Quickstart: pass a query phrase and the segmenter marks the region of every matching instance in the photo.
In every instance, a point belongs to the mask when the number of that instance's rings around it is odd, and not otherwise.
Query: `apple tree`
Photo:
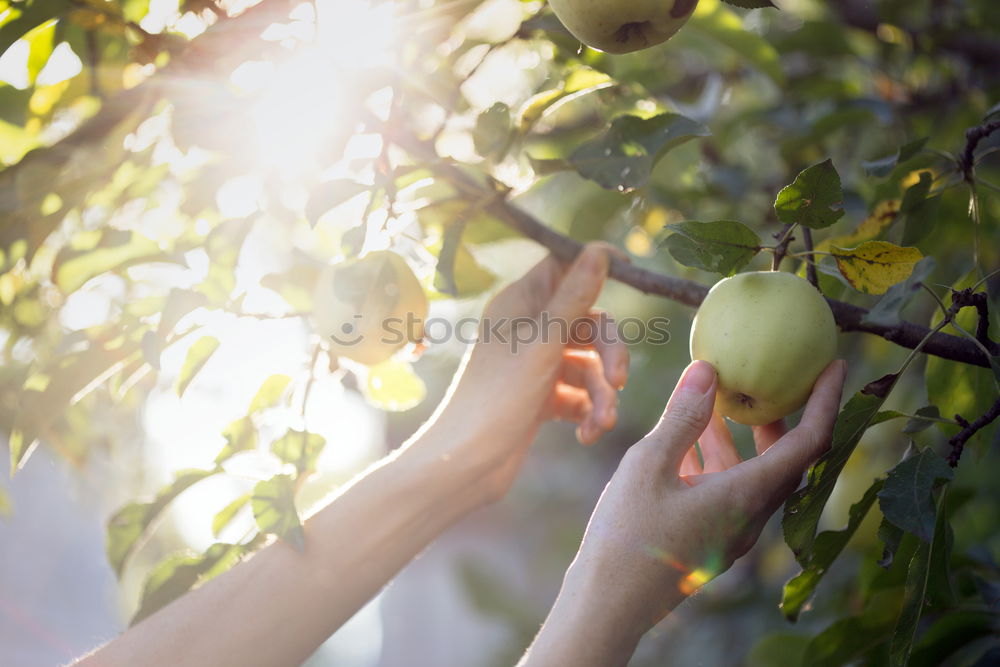
[[[618,318],[670,317],[671,342],[634,341],[631,385],[622,393],[622,423],[599,451],[534,453],[540,472],[515,492],[537,501],[510,510],[549,528],[524,533],[535,551],[553,555],[524,576],[553,584],[572,553],[602,480],[661,408],[687,355],[690,318],[715,280],[749,270],[794,271],[825,296],[839,328],[839,353],[852,365],[833,443],[746,560],[688,604],[693,615],[728,641],[649,636],[634,664],[745,659],[752,665],[975,664],[1000,652],[1000,494],[994,475],[1000,453],[1000,230],[1000,6],[992,0],[828,0],[676,0],[684,11],[663,44],[637,3],[607,0],[608,14],[624,16],[603,52],[580,43],[590,27],[572,0],[551,4],[535,0],[408,0],[296,1],[0,0],[0,341],[0,422],[15,475],[40,449],[83,469],[92,456],[135,457],[143,441],[140,414],[159,395],[185,401],[234,340],[219,322],[292,323],[299,338],[260,337],[256,350],[299,346],[300,358],[248,388],[246,407],[222,429],[201,466],[172,471],[167,485],[132,496],[107,522],[107,557],[113,570],[136,589],[130,615],[136,621],[247,556],[273,535],[302,547],[301,511],[316,498],[318,463],[325,450],[351,446],[313,428],[311,392],[329,383],[385,412],[393,442],[425,419],[458,362],[462,347],[409,335],[390,348],[348,348],[330,337],[347,317],[330,303],[351,304],[362,313],[437,313],[445,321],[478,311],[514,257],[536,247],[569,261],[587,240],[608,240],[630,255],[613,261],[606,305]],[[490,570],[471,562],[458,573],[480,613],[512,629],[510,653],[483,659],[501,665],[523,649],[550,599],[517,599]],[[247,488],[202,511],[218,540],[194,551],[160,521],[177,498],[215,479],[246,476],[250,458],[259,463]],[[589,473],[586,492],[547,483],[567,458]]]

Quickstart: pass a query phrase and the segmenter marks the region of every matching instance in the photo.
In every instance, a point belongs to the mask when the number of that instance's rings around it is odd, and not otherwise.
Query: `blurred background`
[[[775,194],[803,168],[831,156],[843,180],[845,217],[816,238],[816,249],[878,238],[917,247],[935,259],[926,282],[939,292],[971,285],[999,265],[1000,132],[976,146],[976,187],[954,168],[969,128],[996,119],[1000,88],[1000,7],[993,0],[837,2],[784,0],[780,9],[743,9],[703,0],[688,25],[668,43],[634,54],[614,57],[580,46],[542,3],[513,0],[262,0],[0,0],[0,429],[11,453],[0,483],[0,663],[23,667],[62,664],[118,634],[134,619],[232,564],[274,528],[255,519],[251,497],[260,484],[291,474],[296,505],[278,509],[296,518],[412,434],[438,404],[465,349],[458,340],[438,342],[369,367],[335,355],[313,319],[316,279],[329,264],[384,248],[399,253],[426,290],[434,318],[477,317],[491,294],[544,256],[544,249],[512,232],[488,212],[490,187],[552,228],[581,241],[604,239],[626,250],[637,265],[711,285],[719,276],[683,266],[658,247],[666,224],[687,220],[740,219],[766,240],[781,230],[772,210]],[[692,309],[610,282],[597,305],[619,318],[669,317],[669,343],[633,345],[630,382],[621,395],[620,424],[591,449],[577,446],[570,424],[547,425],[508,498],[453,527],[316,653],[310,666],[511,665],[522,654],[552,603],[596,500],[625,450],[652,427],[685,364]],[[779,610],[783,584],[800,571],[774,518],[753,550],[645,637],[632,665],[794,665],[821,631],[872,606],[882,590],[905,582],[905,569],[883,576],[877,505],[820,584],[816,598],[794,625]],[[954,552],[987,582],[997,571],[996,424],[973,439],[955,479]],[[884,406],[910,415],[930,403],[973,420],[997,397],[991,371],[920,356]],[[585,166],[574,150],[609,138],[609,122],[623,113],[648,118],[666,112],[680,113],[712,132],[632,164],[643,178],[623,183],[620,162]],[[870,429],[843,471],[820,525],[839,529],[866,488],[904,455],[910,442],[942,451],[954,423],[907,434],[891,421]],[[845,333],[839,351],[851,364],[845,396],[901,366],[908,351],[875,336]],[[274,443],[300,430],[325,442],[309,470],[290,470]],[[996,654],[995,624],[973,637],[942,632],[966,665]],[[827,258],[818,264],[824,293],[870,308],[879,298],[853,291]],[[935,300],[922,292],[905,307],[905,318],[927,326],[937,316]],[[880,664],[886,638],[856,634],[863,664]],[[435,169],[438,162],[458,165],[487,194],[471,192]],[[741,452],[752,456],[749,428],[733,425]],[[996,330],[1000,285],[986,281]],[[784,269],[805,272],[801,258],[789,258]],[[749,268],[768,269],[770,257],[757,257]]]

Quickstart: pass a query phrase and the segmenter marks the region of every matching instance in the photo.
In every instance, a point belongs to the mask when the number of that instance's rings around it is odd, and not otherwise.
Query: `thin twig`
[[[811,228],[803,227],[803,241],[806,252],[806,274],[807,278],[815,287],[819,288],[817,271],[815,263],[813,238],[812,240]]]
[[[966,443],[978,432],[987,426],[1000,416],[1000,398],[998,398],[987,412],[982,415],[973,422],[969,422],[956,415],[956,420],[964,426],[962,430],[947,441],[951,448],[948,458],[948,463],[953,468],[957,466],[963,452]]]

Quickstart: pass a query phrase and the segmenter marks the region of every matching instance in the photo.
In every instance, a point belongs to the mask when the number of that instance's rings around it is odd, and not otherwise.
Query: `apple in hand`
[[[791,273],[772,271],[743,273],[722,280],[712,287],[696,314],[691,331],[690,344],[691,358],[710,362],[718,374],[718,390],[715,409],[721,414],[738,423],[756,425],[771,423],[799,409],[806,401],[818,376],[835,357],[837,345],[837,329],[830,307],[817,289],[809,282]]]
[[[549,4],[564,26],[578,39],[590,47],[610,53],[621,54],[639,50],[664,42],[674,35],[687,21],[697,4],[697,0],[550,0]]]

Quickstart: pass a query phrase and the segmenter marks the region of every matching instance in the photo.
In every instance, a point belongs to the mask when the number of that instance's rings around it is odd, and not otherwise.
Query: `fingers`
[[[828,366],[816,382],[800,423],[768,448],[763,454],[748,461],[737,469],[748,494],[768,500],[768,505],[776,506],[797,487],[805,471],[829,446],[840,403],[841,394],[846,373],[846,362],[838,360]]]
[[[547,305],[547,309],[551,316],[569,322],[588,315],[602,288],[609,269],[610,259],[608,248],[605,244],[591,243],[586,245],[562,277]]]
[[[765,425],[752,427],[757,453],[761,454],[768,449],[779,439],[785,435],[787,428],[783,420],[779,420]]]
[[[567,384],[559,383],[554,390],[552,413],[555,418],[579,424],[576,430],[577,440],[584,445],[591,445],[596,443],[602,435],[613,427],[617,417],[609,421],[600,419],[587,391]]]
[[[679,471],[679,475],[683,477],[688,476],[694,477],[703,474],[703,469],[702,464],[699,458],[697,448],[693,446],[687,450],[682,460]]]
[[[601,361],[594,352],[579,350],[569,350],[563,354],[562,380],[568,384],[586,389],[593,408],[585,428],[600,434],[613,428],[617,420],[617,393],[605,377]]]
[[[592,348],[597,352],[604,368],[604,376],[613,387],[621,390],[627,381],[629,366],[629,354],[627,346],[619,339],[617,325],[614,319],[603,311],[591,309],[587,315],[576,319],[571,325],[569,345],[585,348]]]
[[[665,469],[677,471],[686,453],[705,430],[711,418],[714,403],[717,380],[714,368],[705,361],[694,361],[687,367],[671,397],[659,422],[643,440],[658,451]]]
[[[699,442],[704,459],[703,472],[707,473],[724,471],[742,462],[742,460],[735,447],[731,433],[722,416],[717,412],[713,412],[707,428],[699,439]]]

